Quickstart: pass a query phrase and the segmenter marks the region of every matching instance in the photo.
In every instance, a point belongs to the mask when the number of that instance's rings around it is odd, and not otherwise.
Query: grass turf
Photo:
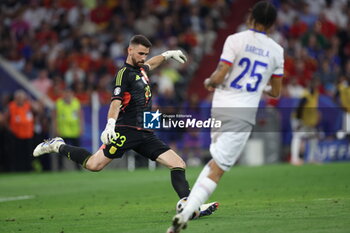
[[[168,169],[158,169],[152,172],[140,169],[132,173],[118,170],[106,170],[98,173],[82,172],[11,174],[0,174],[0,233],[22,232],[29,233],[128,233],[164,233],[169,225],[178,199],[171,186]],[[225,174],[211,200],[217,200],[221,204],[219,210],[211,216],[190,222],[185,232],[192,233],[258,233],[262,232],[277,233],[350,233],[350,163],[333,163],[320,165],[308,165],[297,167],[286,165],[273,165],[258,167],[235,167],[229,172]],[[192,185],[200,171],[200,168],[190,168],[186,174]],[[22,196],[31,194],[33,199],[7,201],[3,198]]]

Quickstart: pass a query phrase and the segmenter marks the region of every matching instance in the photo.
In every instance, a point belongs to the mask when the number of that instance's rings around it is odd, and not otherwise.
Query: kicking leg
[[[111,162],[112,159],[105,157],[101,148],[96,153],[92,155],[90,152],[83,148],[79,147],[72,146],[65,144],[62,138],[58,137],[48,140],[47,140],[37,146],[33,153],[34,158],[44,154],[51,153],[58,153],[81,165],[87,169],[91,171],[99,171],[103,169],[107,164]]]
[[[188,182],[185,175],[185,167],[186,167],[185,163],[180,156],[179,156],[172,150],[168,150],[159,156],[156,161],[170,168],[171,170],[171,179],[174,190],[176,191],[180,199],[186,197],[190,196],[190,191]],[[199,215],[194,216],[192,215],[193,218],[196,218],[210,215],[217,210],[219,204],[216,202],[211,202],[213,203],[204,204],[200,206],[200,210]],[[210,170],[209,165],[206,165],[197,180],[197,181],[207,176],[208,176]]]

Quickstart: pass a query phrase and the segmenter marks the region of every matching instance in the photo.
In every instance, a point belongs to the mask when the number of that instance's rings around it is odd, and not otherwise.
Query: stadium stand
[[[154,101],[160,107],[174,103],[178,107],[187,105],[191,95],[198,95],[197,107],[209,106],[210,95],[203,91],[202,80],[207,77],[214,68],[221,51],[217,51],[227,34],[245,29],[243,12],[256,1],[239,0],[167,1],[159,0],[137,1],[122,1],[99,0],[92,1],[42,0],[5,0],[0,2],[0,54],[18,71],[24,74],[30,83],[37,83],[38,91],[45,91],[53,101],[60,97],[61,90],[68,86],[72,88],[83,105],[86,112],[91,112],[91,92],[98,93],[103,113],[110,98],[112,80],[115,72],[124,62],[127,43],[133,34],[142,33],[148,36],[154,45],[150,57],[167,49],[183,49],[187,54],[189,62],[183,65],[171,63],[162,67],[152,75],[154,86]],[[350,26],[349,22],[350,8],[349,3],[344,0],[295,1],[283,0],[273,0],[279,12],[277,31],[270,35],[285,47],[285,90],[280,100],[264,99],[262,106],[271,107],[280,112],[279,124],[277,128],[266,128],[266,119],[260,120],[258,126],[263,130],[276,131],[280,129],[282,150],[272,161],[288,160],[289,148],[292,135],[290,117],[311,80],[319,79],[320,105],[330,109],[338,109],[337,114],[322,114],[325,110],[320,110],[323,119],[319,126],[321,137],[334,140],[337,132],[341,130],[342,104],[339,100],[341,85],[350,83]],[[4,115],[15,90],[22,88],[0,64],[0,116]],[[86,113],[87,125],[82,145],[91,148],[91,129],[90,116]],[[184,135],[184,137],[168,137],[178,149],[183,149],[183,139],[187,140],[192,135]],[[208,134],[200,135],[202,149],[206,150]],[[6,130],[5,117],[0,117],[0,128]],[[2,147],[0,159],[5,161],[8,154]],[[43,126],[37,121],[37,134]],[[269,155],[275,148],[265,152]],[[32,102],[41,102],[32,97]],[[49,119],[50,111],[45,110]],[[0,168],[6,171],[6,165]]]

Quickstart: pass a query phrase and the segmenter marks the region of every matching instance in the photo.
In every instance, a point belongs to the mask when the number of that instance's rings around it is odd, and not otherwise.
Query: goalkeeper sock
[[[88,159],[91,155],[91,153],[86,150],[86,149],[65,144],[60,146],[59,151],[60,154],[65,156],[69,159],[83,166],[84,168]]]
[[[188,198],[187,203],[182,213],[186,222],[193,215],[194,211],[198,210],[202,204],[204,204],[207,199],[209,198],[216,188],[217,184],[214,181],[207,177],[202,178],[196,182]]]
[[[178,195],[180,199],[184,197],[188,197],[188,196],[190,193],[189,185],[186,179],[185,174],[185,169],[183,168],[178,168],[180,167],[171,169],[171,180],[173,187]]]

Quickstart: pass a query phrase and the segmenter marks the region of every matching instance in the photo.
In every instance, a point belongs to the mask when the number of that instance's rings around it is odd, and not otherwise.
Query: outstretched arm
[[[165,52],[160,55],[155,56],[145,62],[145,64],[149,66],[150,70],[152,70],[156,68],[162,63],[170,58],[171,58],[181,63],[185,63],[187,60],[186,56],[185,56],[181,50],[170,50]]]
[[[219,85],[223,82],[226,75],[229,71],[231,66],[223,62],[219,62],[219,63],[216,69],[211,75],[211,76],[204,81],[204,85],[207,90],[212,91]]]
[[[146,61],[145,64],[148,65],[150,70],[152,70],[156,68],[165,61],[165,59],[162,55],[158,55],[156,56],[155,56]]]

